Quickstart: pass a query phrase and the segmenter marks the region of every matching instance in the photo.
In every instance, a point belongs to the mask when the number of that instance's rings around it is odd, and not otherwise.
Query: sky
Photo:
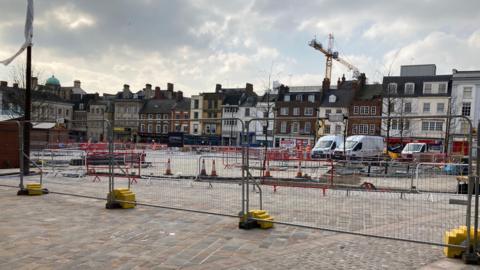
[[[226,1],[188,0],[104,0],[100,1],[60,0],[34,0],[35,6],[33,61],[35,72],[40,74],[40,80],[45,80],[53,74],[65,86],[72,86],[74,80],[81,80],[83,89],[89,92],[114,93],[122,89],[123,84],[129,84],[132,90],[140,90],[148,83],[165,89],[168,82],[174,83],[176,89],[190,95],[214,90],[218,82],[224,87],[243,87],[247,82],[254,84],[254,90],[261,94],[273,80],[289,85],[321,85],[325,70],[325,56],[307,45],[315,36],[320,43],[327,44],[329,32],[335,37],[334,49],[340,56],[366,74],[369,82],[381,82],[383,76],[399,74],[400,65],[417,64],[437,64],[437,74],[450,74],[452,69],[465,70],[480,70],[480,0],[406,0],[388,1],[358,0],[300,0],[232,0]],[[0,60],[14,55],[23,42],[23,29],[25,21],[26,0],[0,0]],[[25,62],[25,52],[7,67],[0,65],[0,80],[12,82],[12,73]],[[344,74],[349,79],[353,74],[340,63],[334,61],[332,77],[333,82]]]

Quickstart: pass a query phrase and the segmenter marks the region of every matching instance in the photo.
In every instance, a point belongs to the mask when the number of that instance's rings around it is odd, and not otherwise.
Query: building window
[[[85,104],[81,103],[79,105],[79,110],[84,110],[84,105]]]
[[[376,106],[372,106],[371,109],[371,115],[376,115]]]
[[[404,102],[404,112],[407,113],[411,113],[412,111],[412,104],[410,102],[406,102],[405,104]]]
[[[166,133],[164,134],[168,133],[168,125],[163,125],[163,133]]]
[[[161,133],[161,125],[158,125],[157,123],[156,128],[156,133]]]
[[[414,90],[415,84],[413,83],[406,83],[405,86],[405,95],[412,95],[414,94]]]
[[[152,132],[152,124],[148,124],[147,127],[147,132],[150,133]]]
[[[470,87],[464,87],[463,90],[463,99],[471,99],[472,97],[472,89],[474,88]]]
[[[462,115],[465,116],[470,116],[471,112],[471,102],[463,102],[462,105]]]
[[[357,124],[353,124],[352,127],[352,134],[359,134],[357,133],[358,131],[358,125]]]
[[[163,114],[163,119],[169,119],[169,115],[167,114]]]
[[[395,104],[392,102],[391,102],[388,107],[389,107],[389,113],[394,113],[395,111]]]
[[[289,100],[290,102],[290,95],[285,95],[284,97],[284,101],[288,102]]]
[[[179,124],[175,124],[175,130],[176,132],[180,132],[181,130],[181,128]]]
[[[294,107],[296,108],[293,108],[293,115],[296,116],[300,115],[300,109],[298,107]]]
[[[198,124],[194,124],[193,127],[193,133],[196,134],[198,133],[198,126],[199,128]]]
[[[287,122],[283,121],[281,123],[281,128],[280,126],[281,131],[279,132],[283,133],[286,133],[287,131]]]
[[[175,117],[176,119],[180,119],[180,114],[177,113]]]
[[[199,117],[199,113],[198,112],[194,112],[194,119],[198,119]]]
[[[445,108],[445,104],[443,103],[437,103],[437,113],[443,113],[445,109],[444,106]]]
[[[397,83],[389,83],[388,86],[388,90],[387,88],[388,94],[392,95],[393,94],[397,94]]]
[[[297,122],[293,122],[291,126],[292,130],[292,133],[298,133],[299,131],[299,123]]]
[[[246,117],[250,116],[250,108],[245,108],[245,115]]]
[[[330,125],[325,125],[324,128],[324,134],[330,134],[331,130],[330,132]]]
[[[143,132],[145,131],[145,124],[141,124],[140,127],[140,131]]]
[[[308,101],[313,103],[314,101],[315,103],[315,96],[313,95],[308,95]]]
[[[359,124],[358,127],[358,134],[368,134],[369,129],[369,125],[367,124]]]
[[[311,123],[309,122],[305,122],[304,128],[304,132],[308,134],[311,132]]]
[[[194,109],[198,109],[199,107],[199,100],[195,99],[194,102]]]
[[[360,109],[360,114],[363,115],[368,115],[369,113],[369,106],[361,106]]]
[[[335,128],[335,134],[341,134],[342,130],[340,129],[342,128],[341,125],[336,125]]]
[[[184,119],[189,119],[189,114],[188,113],[184,113]]]
[[[296,101],[302,101],[303,99],[302,95],[301,94],[297,94],[299,95],[296,95]]]
[[[442,131],[443,129],[443,122],[435,121],[423,121],[422,124],[422,131]]]
[[[370,127],[369,130],[369,134],[374,135],[375,133],[375,124],[370,124],[369,127]]]
[[[402,120],[404,121],[397,119],[392,119],[391,122],[391,129],[394,130],[408,130],[409,128],[409,121],[407,120]]]
[[[329,115],[330,113],[331,115],[331,109],[326,109],[325,112],[325,116],[328,117]]]
[[[153,115],[152,114],[148,114],[148,119],[153,119]]]
[[[354,114],[359,114],[359,106],[354,106],[353,113]]]
[[[312,116],[313,114],[313,108],[309,107],[308,107],[304,109],[304,115],[307,116]]]
[[[447,92],[447,83],[440,83],[438,86],[438,93],[441,94],[446,94]]]
[[[342,113],[342,109],[336,109],[336,113],[339,114],[341,114]]]
[[[423,106],[423,112],[430,112],[430,103],[424,103]]]
[[[282,116],[288,115],[289,112],[288,107],[282,107],[280,111],[280,115],[284,115]]]
[[[472,89],[474,88],[470,87],[464,87],[463,90],[463,99],[471,99],[472,97]]]
[[[423,95],[424,94],[431,94],[432,92],[432,83],[424,83]]]

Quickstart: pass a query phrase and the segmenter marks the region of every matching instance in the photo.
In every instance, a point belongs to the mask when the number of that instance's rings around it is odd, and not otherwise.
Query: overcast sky
[[[311,1],[263,0],[196,1],[116,0],[89,1],[59,0],[35,0],[35,11],[33,61],[36,69],[42,72],[44,79],[54,74],[64,86],[71,86],[75,79],[82,80],[82,87],[88,91],[113,93],[121,89],[124,83],[130,84],[132,89],[139,90],[147,83],[164,88],[169,81],[189,95],[204,91],[212,91],[217,83],[230,87],[244,86],[246,82],[254,83],[254,89],[260,93],[267,87],[268,75],[288,85],[319,85],[324,77],[325,57],[307,45],[314,36],[323,43],[327,42],[328,32],[335,35],[335,48],[345,59],[365,73],[370,82],[380,81],[384,74],[398,75],[400,64],[416,64],[435,63],[439,74],[449,74],[452,68],[462,70],[480,69],[480,0],[448,0],[348,1],[326,0]],[[0,0],[0,60],[12,56],[23,42],[23,32],[26,4],[26,0]],[[333,81],[344,73],[349,78],[352,74],[338,63],[333,64]],[[11,66],[0,68],[0,80],[10,80]],[[26,60],[23,54],[10,65],[15,67]]]

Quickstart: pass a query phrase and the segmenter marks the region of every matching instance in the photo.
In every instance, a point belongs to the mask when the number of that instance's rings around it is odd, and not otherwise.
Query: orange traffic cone
[[[297,173],[296,177],[299,178],[303,177],[302,176],[301,167],[301,161],[299,160]]]
[[[171,162],[169,158],[167,162],[167,166],[166,170],[165,175],[172,175],[171,166]]]
[[[211,177],[217,177],[217,175],[215,165],[215,160],[212,160],[212,166]]]
[[[200,174],[202,176],[207,176],[205,165],[205,161],[203,158],[202,162],[202,166]]]
[[[264,177],[271,177],[271,175],[269,165],[269,161],[267,158],[266,163],[266,167],[264,175]]]

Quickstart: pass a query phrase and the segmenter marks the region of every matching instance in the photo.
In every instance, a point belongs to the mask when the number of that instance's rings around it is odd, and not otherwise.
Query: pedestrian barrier
[[[366,157],[336,159],[311,157],[313,142],[302,142],[300,146],[290,149],[275,149],[249,146],[248,138],[242,138],[242,146],[168,146],[163,143],[115,143],[113,139],[113,128],[109,126],[108,142],[91,143],[87,141],[67,142],[63,145],[56,144],[39,144],[31,153],[32,162],[40,167],[44,176],[43,183],[26,186],[25,190],[34,194],[46,188],[51,191],[66,194],[103,198],[107,195],[107,208],[133,208],[141,205],[236,217],[240,228],[271,228],[275,223],[352,234],[445,246],[445,255],[450,257],[465,254],[472,254],[477,245],[478,233],[465,233],[477,229],[478,210],[478,192],[474,192],[475,168],[471,163],[450,162],[445,158],[426,162],[422,159],[391,159],[386,155]],[[26,182],[34,182],[36,176],[24,176]],[[251,134],[246,123],[243,134]],[[174,127],[171,119],[161,120]],[[138,126],[149,119],[139,119]],[[287,122],[299,119],[277,120]]]

